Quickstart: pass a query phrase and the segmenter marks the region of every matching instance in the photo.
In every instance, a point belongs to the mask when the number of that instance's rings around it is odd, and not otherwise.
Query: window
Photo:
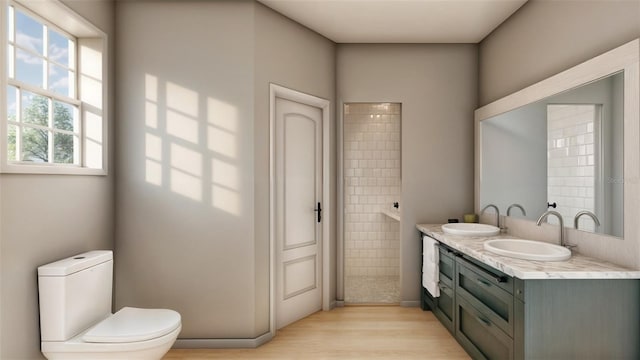
[[[4,34],[5,66],[6,70],[3,86],[6,90],[6,99],[0,99],[3,116],[1,150],[2,172],[86,174],[106,174],[106,112],[103,106],[107,87],[103,80],[103,67],[106,62],[106,36],[58,1],[44,2],[29,2],[31,9],[16,2],[9,2],[3,10],[7,25]],[[77,36],[61,27],[65,25],[84,36]],[[49,19],[40,16],[38,10],[49,15]],[[64,23],[56,24],[55,19],[64,19]]]

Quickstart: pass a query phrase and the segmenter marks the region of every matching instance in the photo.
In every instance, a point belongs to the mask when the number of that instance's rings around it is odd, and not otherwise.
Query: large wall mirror
[[[639,102],[638,97],[638,39],[557,75],[486,106],[476,111],[476,211],[489,204],[496,204],[503,213],[513,204],[521,205],[511,209],[510,216],[525,218],[534,221],[549,208],[562,214],[565,226],[574,227],[574,219],[580,214],[578,225],[579,230],[599,233],[620,238],[625,236],[625,194],[631,196],[633,183],[637,183],[639,138],[638,123]],[[550,222],[558,220],[549,217]]]

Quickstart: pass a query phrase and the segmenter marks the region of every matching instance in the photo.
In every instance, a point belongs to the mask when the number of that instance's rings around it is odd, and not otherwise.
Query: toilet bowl
[[[143,360],[160,360],[174,343],[181,330],[181,316],[176,311],[165,309],[145,309],[126,307],[111,315],[112,276],[113,260],[111,251],[91,251],[39,267],[38,271],[40,306],[41,340],[41,350],[47,359],[118,360],[132,359]]]

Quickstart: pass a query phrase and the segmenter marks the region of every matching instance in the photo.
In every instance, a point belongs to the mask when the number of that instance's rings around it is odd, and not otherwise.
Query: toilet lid
[[[87,342],[98,343],[118,343],[144,341],[165,335],[176,329],[180,326],[181,320],[180,314],[172,310],[162,309],[145,309],[125,307],[99,323],[84,334],[83,340]]]

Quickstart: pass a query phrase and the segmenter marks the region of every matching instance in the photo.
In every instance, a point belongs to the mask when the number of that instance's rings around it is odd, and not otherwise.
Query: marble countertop
[[[419,231],[432,237],[444,244],[509,275],[522,279],[640,279],[640,271],[623,267],[597,259],[584,256],[574,252],[569,260],[557,262],[547,262],[524,260],[498,255],[483,249],[483,241],[500,238],[513,238],[513,236],[471,237],[444,234],[440,224],[419,224],[415,226]]]

